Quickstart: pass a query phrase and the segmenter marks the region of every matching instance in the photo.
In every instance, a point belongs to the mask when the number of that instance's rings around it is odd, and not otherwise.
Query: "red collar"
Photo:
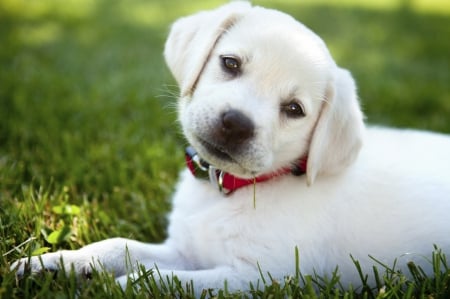
[[[298,176],[306,173],[306,158],[300,159],[296,165],[292,167],[286,167],[274,172],[266,174],[250,179],[244,178],[240,178],[216,168],[200,158],[194,148],[190,147],[186,147],[186,162],[189,169],[195,177],[208,180],[218,188],[221,193],[227,195],[242,187],[256,183],[263,182],[282,175],[291,174]]]

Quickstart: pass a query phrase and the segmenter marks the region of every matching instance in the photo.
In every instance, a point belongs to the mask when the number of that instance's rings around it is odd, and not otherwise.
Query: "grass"
[[[179,171],[183,165],[183,148],[185,143],[176,124],[175,103],[176,87],[162,59],[162,48],[171,20],[199,9],[213,7],[221,1],[198,1],[187,6],[181,0],[159,1],[28,0],[2,0],[0,7],[0,298],[91,298],[192,297],[191,292],[174,279],[158,289],[151,275],[144,276],[140,292],[121,291],[107,273],[95,273],[91,281],[77,281],[74,276],[48,273],[18,281],[8,267],[12,261],[27,254],[79,247],[108,237],[119,236],[154,242],[164,240],[166,223],[165,214],[170,208],[170,196]],[[254,1],[289,12],[309,26],[325,39],[339,64],[351,70],[358,82],[361,100],[369,122],[450,133],[450,40],[450,8],[439,1],[346,1],[339,4],[333,0],[300,3],[286,1]],[[449,298],[449,264],[438,249],[430,255],[435,271],[434,277],[427,277],[411,264],[412,278],[408,279],[391,265],[379,265],[378,287],[373,290],[367,287],[355,289],[340,286],[338,277],[324,278],[298,275],[287,277],[285,283],[273,282],[267,276],[265,285],[247,295],[254,298],[280,297],[329,298]],[[223,290],[209,295],[225,298],[244,295],[227,293]],[[361,273],[362,283],[366,273]]]

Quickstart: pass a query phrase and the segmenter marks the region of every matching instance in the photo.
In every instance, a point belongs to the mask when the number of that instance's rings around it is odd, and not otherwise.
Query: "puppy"
[[[406,270],[406,262],[413,261],[429,272],[432,265],[426,260],[436,243],[445,253],[450,253],[450,136],[424,132],[365,127],[357,98],[355,84],[349,72],[337,66],[323,41],[314,33],[291,17],[278,11],[252,6],[246,2],[232,2],[219,8],[179,19],[172,27],[164,52],[167,63],[180,88],[179,119],[183,132],[191,146],[187,152],[188,169],[182,172],[173,201],[168,238],[163,244],[149,244],[118,238],[101,241],[74,251],[62,251],[19,260],[11,266],[22,274],[27,263],[32,272],[58,269],[61,259],[66,269],[74,268],[78,274],[87,275],[95,268],[113,272],[122,286],[135,277],[136,265],[142,264],[149,269],[157,266],[162,277],[175,275],[183,284],[193,281],[197,295],[204,288],[222,288],[226,280],[228,290],[244,290],[261,278],[259,269],[279,280],[295,272],[295,249],[299,251],[300,269],[303,274],[329,275],[337,266],[342,285],[361,285],[358,274],[350,256],[358,260],[364,272],[369,273],[375,263],[371,256],[383,263],[392,264],[396,259],[399,269]]]

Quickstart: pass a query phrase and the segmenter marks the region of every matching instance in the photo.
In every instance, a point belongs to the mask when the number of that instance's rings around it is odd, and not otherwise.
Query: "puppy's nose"
[[[254,133],[254,125],[251,119],[250,119],[241,112],[235,109],[231,109],[222,114],[222,127],[220,133],[226,144],[233,143],[235,142],[239,144],[244,142],[252,137]]]

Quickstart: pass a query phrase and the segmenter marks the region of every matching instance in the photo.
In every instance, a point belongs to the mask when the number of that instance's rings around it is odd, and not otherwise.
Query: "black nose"
[[[222,114],[222,124],[221,133],[222,137],[226,140],[226,143],[234,142],[238,143],[242,143],[246,141],[252,137],[254,133],[254,125],[252,121],[246,116],[241,112],[237,110],[231,109]]]

